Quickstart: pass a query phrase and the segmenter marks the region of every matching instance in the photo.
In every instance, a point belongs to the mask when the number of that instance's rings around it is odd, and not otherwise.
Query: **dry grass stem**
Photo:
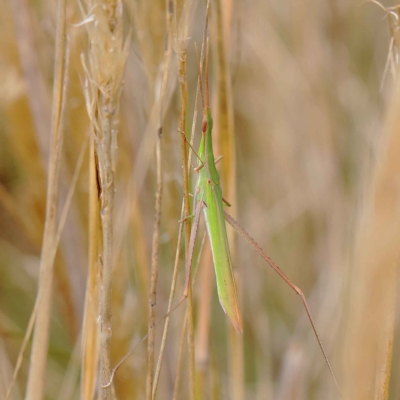
[[[146,384],[146,389],[147,399],[151,400],[155,398],[157,391],[158,382],[166,340],[166,331],[164,331],[161,347],[155,374],[154,373],[154,348],[155,336],[156,314],[156,293],[158,269],[159,236],[160,232],[161,204],[162,193],[161,150],[163,111],[162,107],[165,96],[166,85],[168,81],[172,51],[171,29],[172,15],[169,9],[167,0],[166,5],[166,21],[168,41],[165,52],[164,63],[164,71],[162,79],[160,94],[160,127],[158,131],[158,135],[156,147],[156,160],[157,180],[155,218],[153,233],[153,243],[151,273],[149,300],[148,344],[148,360]],[[181,230],[178,236],[178,247],[180,244]],[[171,290],[170,301],[173,299],[173,290]],[[177,278],[173,279],[173,289]],[[169,318],[167,318],[166,327],[169,322]],[[174,276],[176,269],[174,266]]]
[[[215,130],[216,144],[215,148],[216,154],[222,154],[224,158],[219,167],[223,189],[224,197],[234,206],[229,209],[231,214],[236,218],[236,152],[233,100],[231,84],[232,80],[231,76],[230,65],[227,61],[229,50],[230,37],[229,34],[231,30],[229,25],[231,12],[229,2],[219,0],[215,2],[215,17],[214,27],[217,39],[215,42],[216,63],[216,82],[215,87],[216,107]],[[230,372],[231,398],[234,400],[244,400],[244,380],[243,339],[242,335],[235,335],[234,330],[228,323],[229,337],[228,348],[230,360]],[[232,260],[237,259],[234,231],[228,232],[229,246]],[[240,270],[236,270],[235,277],[240,280]],[[238,291],[239,297],[240,300],[240,291]]]
[[[66,37],[65,1],[61,0],[58,2],[56,50],[54,76],[53,103],[51,121],[51,147],[50,152],[45,227],[41,255],[40,272],[37,299],[37,307],[28,380],[25,399],[30,400],[39,400],[43,398],[47,357],[51,307],[52,287],[54,263],[54,247],[56,237],[59,181],[63,140],[63,121],[67,84],[67,67],[68,63]]]
[[[400,82],[398,81],[392,95],[372,176],[372,181],[358,230],[353,273],[349,282],[353,283],[349,303],[348,333],[344,350],[345,372],[345,399],[363,398],[388,399],[391,368],[391,361],[396,309],[396,294],[398,287],[398,268],[400,260],[399,244],[400,238],[400,188],[398,179],[400,164],[398,155],[400,151],[400,119],[398,110],[400,109]]]
[[[146,384],[146,392],[148,400],[152,400],[153,391],[154,369],[154,348],[155,336],[156,314],[156,293],[158,273],[159,247],[160,226],[161,214],[162,189],[161,152],[162,128],[160,127],[158,131],[158,138],[156,148],[156,159],[157,181],[155,208],[155,216],[153,232],[152,258],[151,265],[150,291],[149,296],[149,311],[148,334],[148,364]]]
[[[181,367],[183,356],[184,345],[185,341],[187,327],[188,313],[189,315],[188,308],[185,313],[185,316],[183,321],[178,350],[177,364],[174,385],[172,400],[177,400],[179,395],[180,382],[181,378]]]
[[[94,146],[94,141],[91,137],[90,146],[89,179],[89,248],[88,273],[85,300],[85,307],[83,323],[82,346],[81,394],[81,400],[92,400],[95,393],[98,367],[99,353],[99,334],[97,322],[97,317],[99,314],[99,283],[100,279],[99,268],[99,260],[98,256],[101,245],[99,206],[98,192],[96,178],[96,170]]]
[[[181,101],[181,108],[179,124],[179,130],[181,137],[181,150],[183,166],[183,187],[184,207],[185,217],[184,221],[185,253],[187,260],[190,239],[191,223],[189,218],[190,214],[189,179],[188,156],[187,148],[186,127],[187,99],[187,90],[186,61],[187,55],[186,40],[188,31],[189,17],[189,9],[188,2],[184,2],[182,14],[179,26],[175,23],[174,47],[178,61],[178,77],[180,89]],[[192,291],[191,278],[189,277],[189,288],[187,301],[188,319],[188,328],[187,335],[189,354],[189,377],[190,399],[195,400],[195,368],[193,314]],[[175,17],[175,22],[177,19],[177,2],[175,1],[174,5]]]
[[[198,324],[196,330],[196,340],[195,344],[196,352],[196,392],[199,398],[205,398],[204,394],[206,391],[206,376],[209,365],[209,341],[211,317],[211,304],[212,294],[213,276],[214,272],[213,270],[211,248],[208,241],[206,245],[202,258],[200,268],[200,277],[199,290],[202,295],[198,310]]]
[[[173,305],[177,279],[178,273],[178,267],[180,255],[181,241],[183,228],[183,224],[180,224],[177,243],[174,266],[173,272],[170,292],[167,313],[168,314],[170,313]],[[170,321],[170,315],[165,320],[165,324],[162,338],[160,348],[159,357],[157,363],[153,386],[153,392],[152,397],[154,400],[156,396],[159,379],[165,349],[167,337]],[[182,216],[183,214],[183,204],[182,206]]]
[[[127,57],[129,40],[124,39],[123,26],[123,10],[122,1],[110,1],[106,3],[88,0],[85,5],[87,15],[93,15],[93,21],[86,24],[90,45],[84,65],[86,74],[86,102],[95,144],[96,166],[100,184],[100,210],[102,241],[102,252],[100,257],[101,271],[100,310],[100,370],[101,398],[107,400],[112,398],[111,387],[104,387],[109,381],[111,373],[110,349],[112,332],[111,309],[112,278],[113,264],[113,249],[114,228],[113,224],[115,187],[114,178],[117,159],[117,139],[119,104],[122,80]]]
[[[85,141],[82,147],[77,163],[75,171],[69,192],[61,213],[58,227],[55,235],[52,252],[51,253],[50,259],[54,263],[55,258],[58,247],[63,229],[64,228],[68,212],[76,186],[83,162],[87,142]],[[29,321],[18,356],[16,365],[13,372],[12,380],[7,390],[6,399],[7,400],[11,394],[12,389],[15,382],[23,360],[23,356],[30,337],[35,323],[37,311],[37,301],[36,301],[31,314]]]

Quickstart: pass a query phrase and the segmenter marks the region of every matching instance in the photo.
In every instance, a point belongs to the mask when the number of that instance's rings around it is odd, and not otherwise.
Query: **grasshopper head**
[[[205,134],[207,130],[208,124],[208,122],[206,116],[203,117],[202,126],[202,133]]]
[[[212,131],[213,126],[213,122],[210,108],[206,108],[204,111],[203,115],[202,128],[202,132],[205,134],[209,128],[210,131]]]

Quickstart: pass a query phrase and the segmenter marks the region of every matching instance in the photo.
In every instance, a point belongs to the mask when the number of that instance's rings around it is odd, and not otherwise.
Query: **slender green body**
[[[203,209],[205,217],[206,225],[211,247],[216,277],[219,300],[221,305],[233,324],[235,329],[238,333],[242,333],[242,323],[234,278],[232,268],[227,234],[223,207],[222,192],[220,184],[220,177],[215,165],[212,142],[212,131],[213,123],[210,109],[207,107],[206,125],[203,121],[203,128],[202,137],[198,154],[204,166],[199,170],[199,176],[196,188],[197,200],[204,203]]]

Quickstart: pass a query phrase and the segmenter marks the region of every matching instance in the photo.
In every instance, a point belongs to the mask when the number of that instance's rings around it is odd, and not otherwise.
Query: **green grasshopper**
[[[206,106],[204,103],[201,76],[199,80],[203,109],[202,137],[197,155],[200,162],[199,166],[195,169],[199,174],[196,186],[196,197],[197,203],[191,233],[186,269],[186,281],[184,293],[181,299],[171,312],[187,298],[190,281],[191,267],[195,241],[202,209],[204,212],[207,231],[211,247],[216,277],[219,300],[222,307],[238,333],[242,333],[243,329],[236,288],[232,268],[225,220],[256,250],[279,275],[301,298],[303,304],[319,345],[336,386],[340,392],[337,381],[321,340],[318,334],[305,297],[301,289],[294,285],[291,281],[238,222],[223,209],[223,203],[230,204],[223,199],[219,174],[216,168],[216,161],[213,151],[212,136],[213,122],[209,105],[208,74],[208,57],[206,57]]]
[[[228,316],[237,333],[242,333],[243,328],[235,282],[232,267],[225,221],[229,223],[261,256],[296,293],[300,296],[308,317],[325,360],[338,390],[340,392],[336,378],[318,333],[305,297],[301,289],[294,285],[291,281],[238,222],[223,209],[223,203],[230,204],[223,198],[220,183],[220,177],[215,165],[219,160],[214,157],[212,138],[213,121],[209,104],[208,75],[208,51],[206,52],[206,103],[204,103],[202,81],[200,74],[201,69],[199,65],[199,84],[203,107],[202,135],[198,152],[192,148],[200,163],[194,170],[200,174],[196,184],[195,195],[194,215],[183,218],[193,217],[186,263],[186,275],[184,291],[181,298],[156,325],[156,328],[177,309],[188,296],[191,279],[191,270],[196,238],[202,210],[204,212],[207,232],[210,241],[216,277],[219,300],[224,311]],[[147,334],[137,344],[116,366],[112,371],[110,382],[106,386],[110,385],[117,369],[129,356],[147,337]]]
[[[243,330],[236,288],[233,274],[223,207],[224,200],[222,196],[222,192],[219,174],[216,168],[212,142],[212,131],[213,123],[211,115],[211,109],[208,107],[204,109],[204,117],[202,127],[202,136],[199,149],[197,155],[200,161],[199,165],[195,170],[200,173],[196,186],[196,197],[197,203],[192,228],[188,254],[185,290],[180,303],[187,297],[189,286],[192,261],[195,241],[199,223],[201,210],[205,211],[204,212],[208,236],[210,241],[216,276],[218,294],[221,306],[231,321],[237,333],[242,333]]]

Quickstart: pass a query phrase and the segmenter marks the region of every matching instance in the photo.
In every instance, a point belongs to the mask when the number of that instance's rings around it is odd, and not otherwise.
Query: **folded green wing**
[[[235,329],[238,333],[242,333],[242,324],[234,278],[231,263],[230,253],[223,210],[222,195],[220,186],[208,181],[206,184],[204,199],[205,204],[204,211],[207,229],[212,251],[216,277],[219,300],[221,305],[233,324]]]

